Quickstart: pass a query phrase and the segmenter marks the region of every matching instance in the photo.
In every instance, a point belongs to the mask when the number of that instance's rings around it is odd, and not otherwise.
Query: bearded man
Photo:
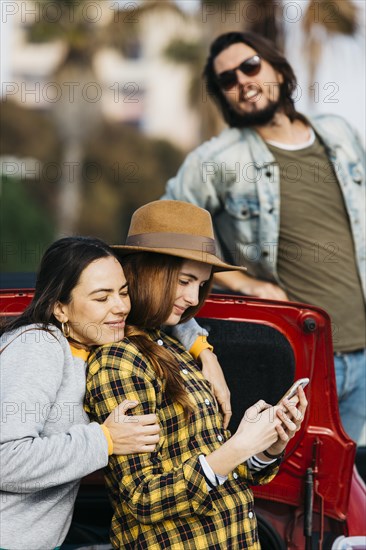
[[[366,418],[365,302],[366,287],[365,198],[365,153],[356,134],[343,118],[333,115],[321,115],[311,120],[296,111],[293,97],[296,90],[296,79],[291,66],[271,42],[257,34],[232,32],[219,36],[212,44],[204,71],[208,92],[217,104],[228,128],[189,154],[176,176],[169,180],[164,198],[191,202],[210,211],[223,260],[234,264],[247,266],[248,273],[231,272],[215,276],[216,284],[227,290],[268,299],[300,301],[321,307],[329,313],[332,321],[335,368],[341,418],[346,431],[356,442],[360,437]]]

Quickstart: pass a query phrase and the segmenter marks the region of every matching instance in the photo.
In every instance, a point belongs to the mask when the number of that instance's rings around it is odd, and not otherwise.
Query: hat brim
[[[247,268],[240,266],[236,266],[228,264],[222,261],[216,256],[213,254],[200,251],[170,248],[156,248],[135,246],[119,245],[111,245],[111,248],[115,251],[117,256],[122,257],[131,254],[141,252],[147,252],[172,256],[178,257],[207,264],[212,266],[214,272],[233,271],[239,271],[246,272]]]

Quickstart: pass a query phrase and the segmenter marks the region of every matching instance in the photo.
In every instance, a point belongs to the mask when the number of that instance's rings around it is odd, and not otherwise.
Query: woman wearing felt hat
[[[284,450],[289,440],[300,427],[307,405],[304,394],[300,389],[298,408],[287,402],[285,411],[260,401],[246,411],[237,431],[233,436],[226,430],[210,387],[191,355],[175,340],[161,330],[162,325],[173,326],[192,318],[202,305],[209,292],[214,271],[245,269],[225,264],[216,255],[211,218],[208,212],[194,205],[177,201],[157,201],[144,206],[133,214],[126,245],[113,247],[121,260],[129,287],[132,309],[127,321],[126,338],[117,344],[100,347],[90,358],[87,385],[86,407],[91,416],[101,422],[119,402],[126,398],[141,403],[132,413],[157,413],[160,423],[160,441],[154,453],[111,457],[106,475],[114,512],[111,529],[111,542],[115,548],[159,550],[163,548],[176,549],[226,549],[260,548],[250,485],[270,482],[276,473]]]

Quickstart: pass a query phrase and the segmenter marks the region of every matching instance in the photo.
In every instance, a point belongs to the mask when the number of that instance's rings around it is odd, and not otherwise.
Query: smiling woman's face
[[[174,302],[173,310],[164,324],[169,326],[173,326],[179,323],[181,317],[188,307],[196,306],[199,302],[199,289],[210,279],[212,267],[211,266],[201,262],[188,260],[183,262],[178,278],[176,296]]]
[[[78,283],[71,293],[71,300],[69,304],[56,303],[54,310],[55,317],[61,322],[67,322],[70,328],[70,337],[87,346],[108,344],[121,340],[124,336],[125,321],[131,307],[127,283],[121,266],[116,258],[109,256],[91,262],[84,270],[81,275]]]

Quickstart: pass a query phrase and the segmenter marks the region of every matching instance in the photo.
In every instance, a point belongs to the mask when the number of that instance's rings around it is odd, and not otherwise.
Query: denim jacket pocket
[[[356,183],[360,186],[365,179],[365,175],[364,175],[361,163],[349,163],[349,172],[354,183]]]
[[[246,245],[252,243],[257,243],[259,236],[259,224],[260,220],[259,213],[259,204],[257,196],[248,196],[241,193],[226,193],[224,205],[226,214],[229,218],[226,222],[228,226],[226,232],[230,240],[235,239],[236,245]]]
[[[228,193],[225,199],[225,208],[229,215],[238,220],[245,221],[250,219],[259,217],[259,205],[257,197],[249,197],[242,194]]]

